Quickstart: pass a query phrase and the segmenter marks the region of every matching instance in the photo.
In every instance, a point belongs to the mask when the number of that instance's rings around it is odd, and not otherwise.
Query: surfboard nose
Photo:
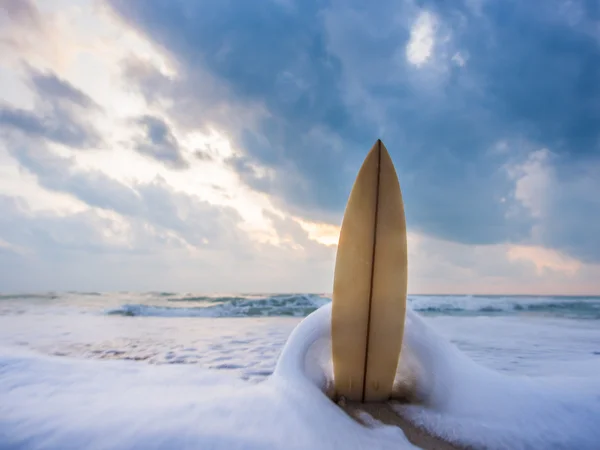
[[[352,401],[381,401],[390,397],[401,348],[406,305],[407,273],[407,245],[404,207],[398,179],[390,154],[379,138],[368,153],[359,171],[348,200],[342,224],[335,265],[332,310],[332,346],[335,384],[337,393]]]

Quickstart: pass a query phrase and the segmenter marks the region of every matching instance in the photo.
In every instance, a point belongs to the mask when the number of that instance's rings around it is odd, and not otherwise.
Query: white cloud
[[[509,244],[481,245],[466,245],[438,239],[423,235],[411,233],[409,237],[409,291],[413,293],[472,294],[500,294],[595,295],[600,289],[600,265],[586,265],[574,258],[540,246],[529,246]]]
[[[424,11],[419,14],[412,27],[410,33],[410,38],[406,48],[406,59],[412,64],[419,67],[426,63],[432,57],[435,43],[437,21],[434,15],[428,11]]]
[[[51,192],[41,187],[37,182],[35,176],[19,167],[7,149],[5,144],[0,139],[0,195],[13,196],[17,196],[25,201],[31,209],[37,211],[50,209],[57,214],[67,214],[79,211],[85,209],[85,204],[62,193]]]
[[[461,52],[456,52],[452,57],[451,59],[454,63],[460,67],[464,67],[466,64],[468,60],[468,55]]]
[[[542,217],[547,201],[547,196],[553,184],[553,173],[549,161],[551,154],[547,149],[541,149],[531,153],[525,162],[508,167],[508,173],[515,181],[515,198],[528,208],[532,216],[536,218]]]
[[[541,247],[517,245],[509,247],[508,256],[510,260],[522,260],[530,262],[534,264],[538,275],[542,275],[547,271],[573,276],[581,269],[582,265],[580,261],[562,254],[554,250],[548,249]]]
[[[547,264],[535,263],[539,270],[562,266],[575,268],[575,262],[597,264],[599,245],[596,229],[591,225],[600,219],[600,198],[597,194],[600,189],[600,182],[598,175],[600,168],[600,161],[594,158],[568,161],[562,156],[545,148],[530,151],[523,160],[506,166],[507,175],[514,183],[513,197],[524,208],[510,212],[513,214],[528,214],[534,223],[528,244],[537,247],[556,250],[557,254],[535,250],[536,257],[529,258],[538,261],[545,259]],[[528,254],[534,254],[528,249]]]
[[[148,182],[159,176],[176,189],[215,205],[232,207],[238,211],[245,222],[242,227],[254,234],[276,239],[276,233],[262,211],[276,211],[266,196],[248,189],[226,160],[236,153],[228,137],[213,127],[204,128],[193,118],[206,116],[206,110],[196,111],[199,102],[182,99],[176,107],[168,101],[154,102],[132,88],[131,80],[123,79],[123,64],[134,55],[138,64],[162,77],[166,84],[177,77],[176,65],[167,54],[162,53],[136,31],[122,23],[100,4],[96,5],[86,1],[77,5],[56,1],[29,3],[34,19],[43,13],[45,20],[33,32],[26,27],[32,19],[3,32],[27,46],[25,55],[29,64],[43,70],[50,70],[89,96],[103,108],[103,114],[94,117],[93,124],[105,141],[94,151],[79,152],[55,144],[51,146],[54,153],[73,158],[82,169],[106,174],[127,186],[140,182]],[[172,170],[159,162],[149,161],[132,149],[138,128],[131,125],[131,120],[146,114],[154,114],[167,118],[191,169],[183,172]],[[202,105],[211,105],[224,121],[237,120],[250,122],[251,112],[232,111],[224,101],[212,101],[210,96],[223,89],[216,80],[208,80],[207,75],[202,79],[188,80],[195,87],[187,91],[208,96]],[[8,161],[3,170],[11,174],[10,185],[5,178],[0,183],[0,189],[5,186],[4,192],[15,192],[15,184],[22,180],[26,191],[37,190],[40,197],[42,191],[32,183],[24,180],[32,175],[18,173],[13,161]],[[29,109],[36,103],[35,95],[26,87],[18,96],[6,91],[12,85],[1,85],[0,96],[14,98],[14,106]],[[11,55],[5,53],[10,75],[20,74],[19,48],[15,42]],[[34,45],[32,39],[40,34],[51,34],[52,46]],[[205,152],[210,158],[202,159],[197,157],[197,152]],[[65,195],[46,194],[45,198],[59,198]],[[174,114],[179,114],[178,120],[168,120]],[[61,47],[60,57],[53,51]],[[201,94],[198,86],[204,86]],[[188,90],[181,86],[177,89]]]

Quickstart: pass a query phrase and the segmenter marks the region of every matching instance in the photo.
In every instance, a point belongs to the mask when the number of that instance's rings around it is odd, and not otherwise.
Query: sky
[[[370,147],[380,137],[393,157],[404,197],[409,247],[409,294],[600,294],[600,7],[596,2],[577,0],[526,2],[519,0],[396,1],[268,0],[253,2],[222,0],[0,0],[0,291],[82,290],[86,291],[331,292],[339,227],[352,183]]]

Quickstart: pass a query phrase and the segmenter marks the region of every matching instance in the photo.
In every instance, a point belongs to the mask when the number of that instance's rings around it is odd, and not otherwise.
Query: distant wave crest
[[[126,304],[106,312],[111,315],[161,317],[246,317],[279,316],[303,317],[332,300],[328,296],[313,294],[294,294],[267,296],[183,296],[163,294],[160,299],[169,303],[165,305],[139,304]],[[600,319],[600,297],[518,297],[484,296],[409,296],[408,301],[412,309],[427,315],[473,316],[520,315],[526,314],[585,319]]]
[[[290,295],[279,295],[262,298],[244,297],[193,297],[173,298],[167,299],[171,302],[184,302],[198,305],[191,307],[146,305],[142,304],[126,304],[107,312],[112,315],[135,316],[182,317],[244,317],[281,316],[304,317],[331,300],[326,297],[313,294],[292,294]]]
[[[414,296],[409,299],[412,308],[423,313],[446,315],[507,315],[522,314],[594,319],[600,319],[600,297],[532,297],[510,296],[503,297],[497,296]]]

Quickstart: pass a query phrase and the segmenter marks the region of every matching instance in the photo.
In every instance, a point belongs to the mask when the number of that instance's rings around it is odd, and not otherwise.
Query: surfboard
[[[377,140],[361,166],[348,200],[342,223],[335,264],[332,304],[332,349],[335,392],[338,397],[343,397],[350,401],[364,402],[385,401],[390,397],[401,350],[406,310],[407,282],[407,243],[404,207],[399,181],[390,155],[381,140]]]

